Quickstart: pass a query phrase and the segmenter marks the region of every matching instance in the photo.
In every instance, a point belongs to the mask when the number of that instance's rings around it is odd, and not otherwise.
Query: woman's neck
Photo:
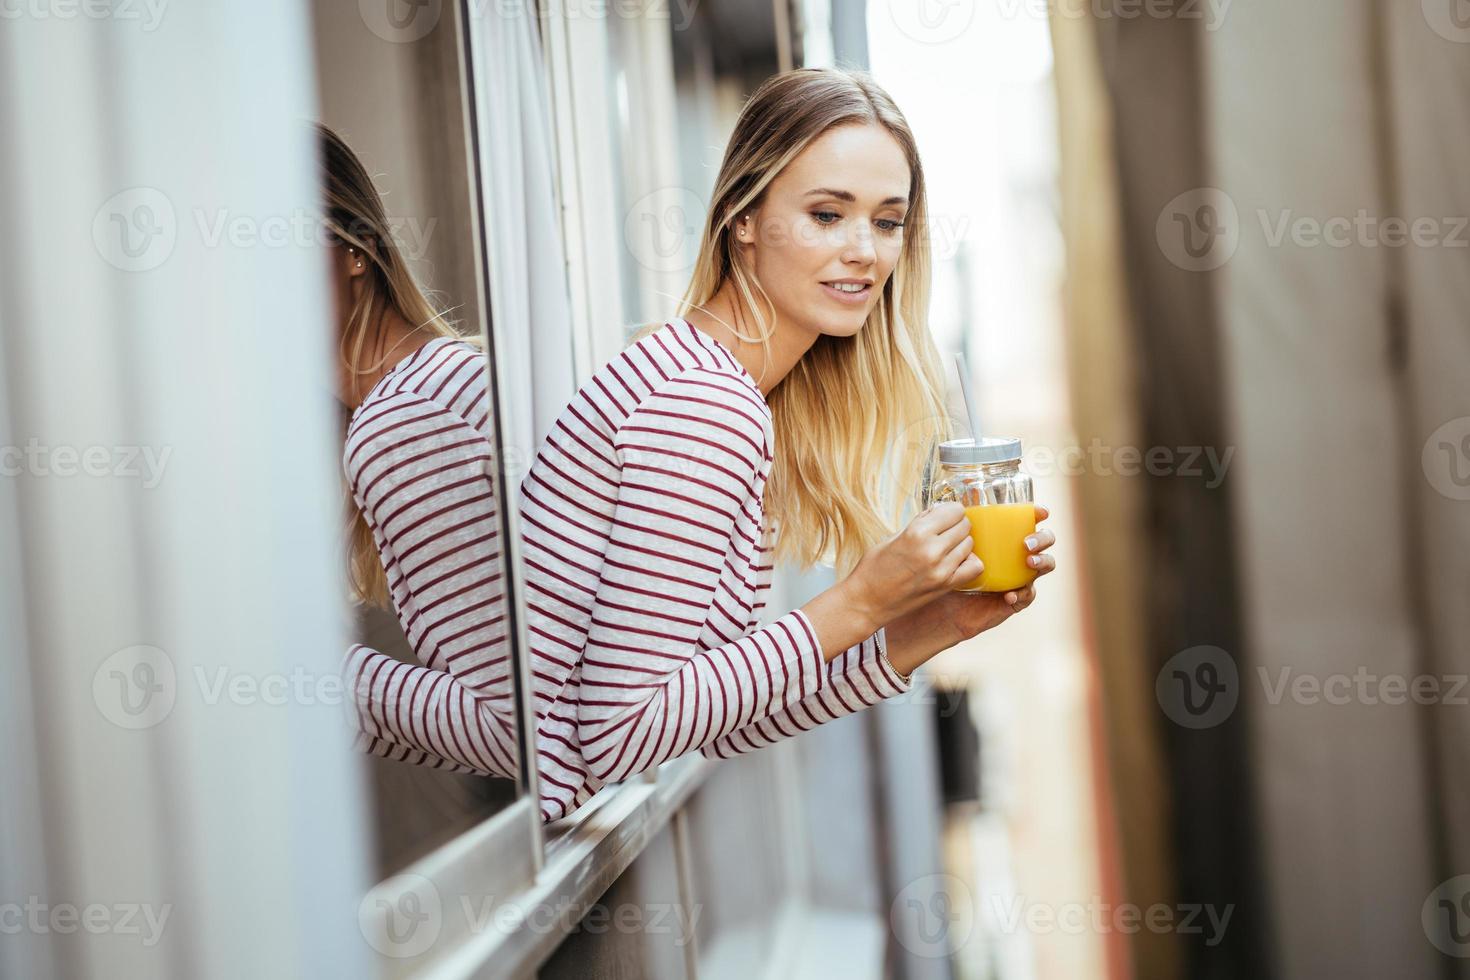
[[[769,341],[770,357],[768,361],[763,344],[740,339],[731,326],[736,326],[748,334],[755,331],[755,325],[736,319],[737,301],[733,284],[727,281],[709,302],[689,310],[685,317],[690,324],[713,337],[731,351],[745,370],[755,379],[763,396],[768,395],[786,376],[817,340],[818,334],[795,327],[788,318],[777,316],[775,329]]]
[[[338,399],[351,410],[355,410],[383,377],[399,363],[437,337],[434,332],[412,326],[395,312],[386,310],[376,329],[373,329],[365,343],[355,371],[339,360],[338,365]]]

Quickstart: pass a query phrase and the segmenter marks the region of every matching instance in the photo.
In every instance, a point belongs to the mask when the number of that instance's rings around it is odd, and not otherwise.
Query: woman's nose
[[[869,264],[876,260],[876,254],[871,230],[865,227],[859,227],[848,236],[843,255],[843,261],[855,264]]]

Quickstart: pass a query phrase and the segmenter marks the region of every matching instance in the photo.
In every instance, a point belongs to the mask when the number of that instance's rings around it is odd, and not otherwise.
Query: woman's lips
[[[862,289],[855,291],[846,291],[838,289],[826,283],[821,283],[822,288],[827,295],[844,304],[858,306],[864,305],[870,296],[873,288],[871,285],[865,285]]]

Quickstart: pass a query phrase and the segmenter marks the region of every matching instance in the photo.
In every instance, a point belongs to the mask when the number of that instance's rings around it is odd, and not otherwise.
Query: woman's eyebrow
[[[818,196],[832,197],[850,203],[855,203],[856,197],[849,191],[826,188],[817,188],[807,192],[806,197]],[[882,201],[880,206],[895,205],[905,205],[909,202],[905,196],[893,196]]]

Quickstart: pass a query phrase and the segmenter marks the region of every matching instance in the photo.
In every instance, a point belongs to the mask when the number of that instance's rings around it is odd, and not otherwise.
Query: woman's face
[[[770,184],[760,205],[735,222],[735,241],[754,266],[754,275],[774,303],[780,323],[821,334],[850,337],[862,329],[901,253],[911,176],[905,155],[898,141],[881,125],[850,124],[831,128],[802,151]]]

